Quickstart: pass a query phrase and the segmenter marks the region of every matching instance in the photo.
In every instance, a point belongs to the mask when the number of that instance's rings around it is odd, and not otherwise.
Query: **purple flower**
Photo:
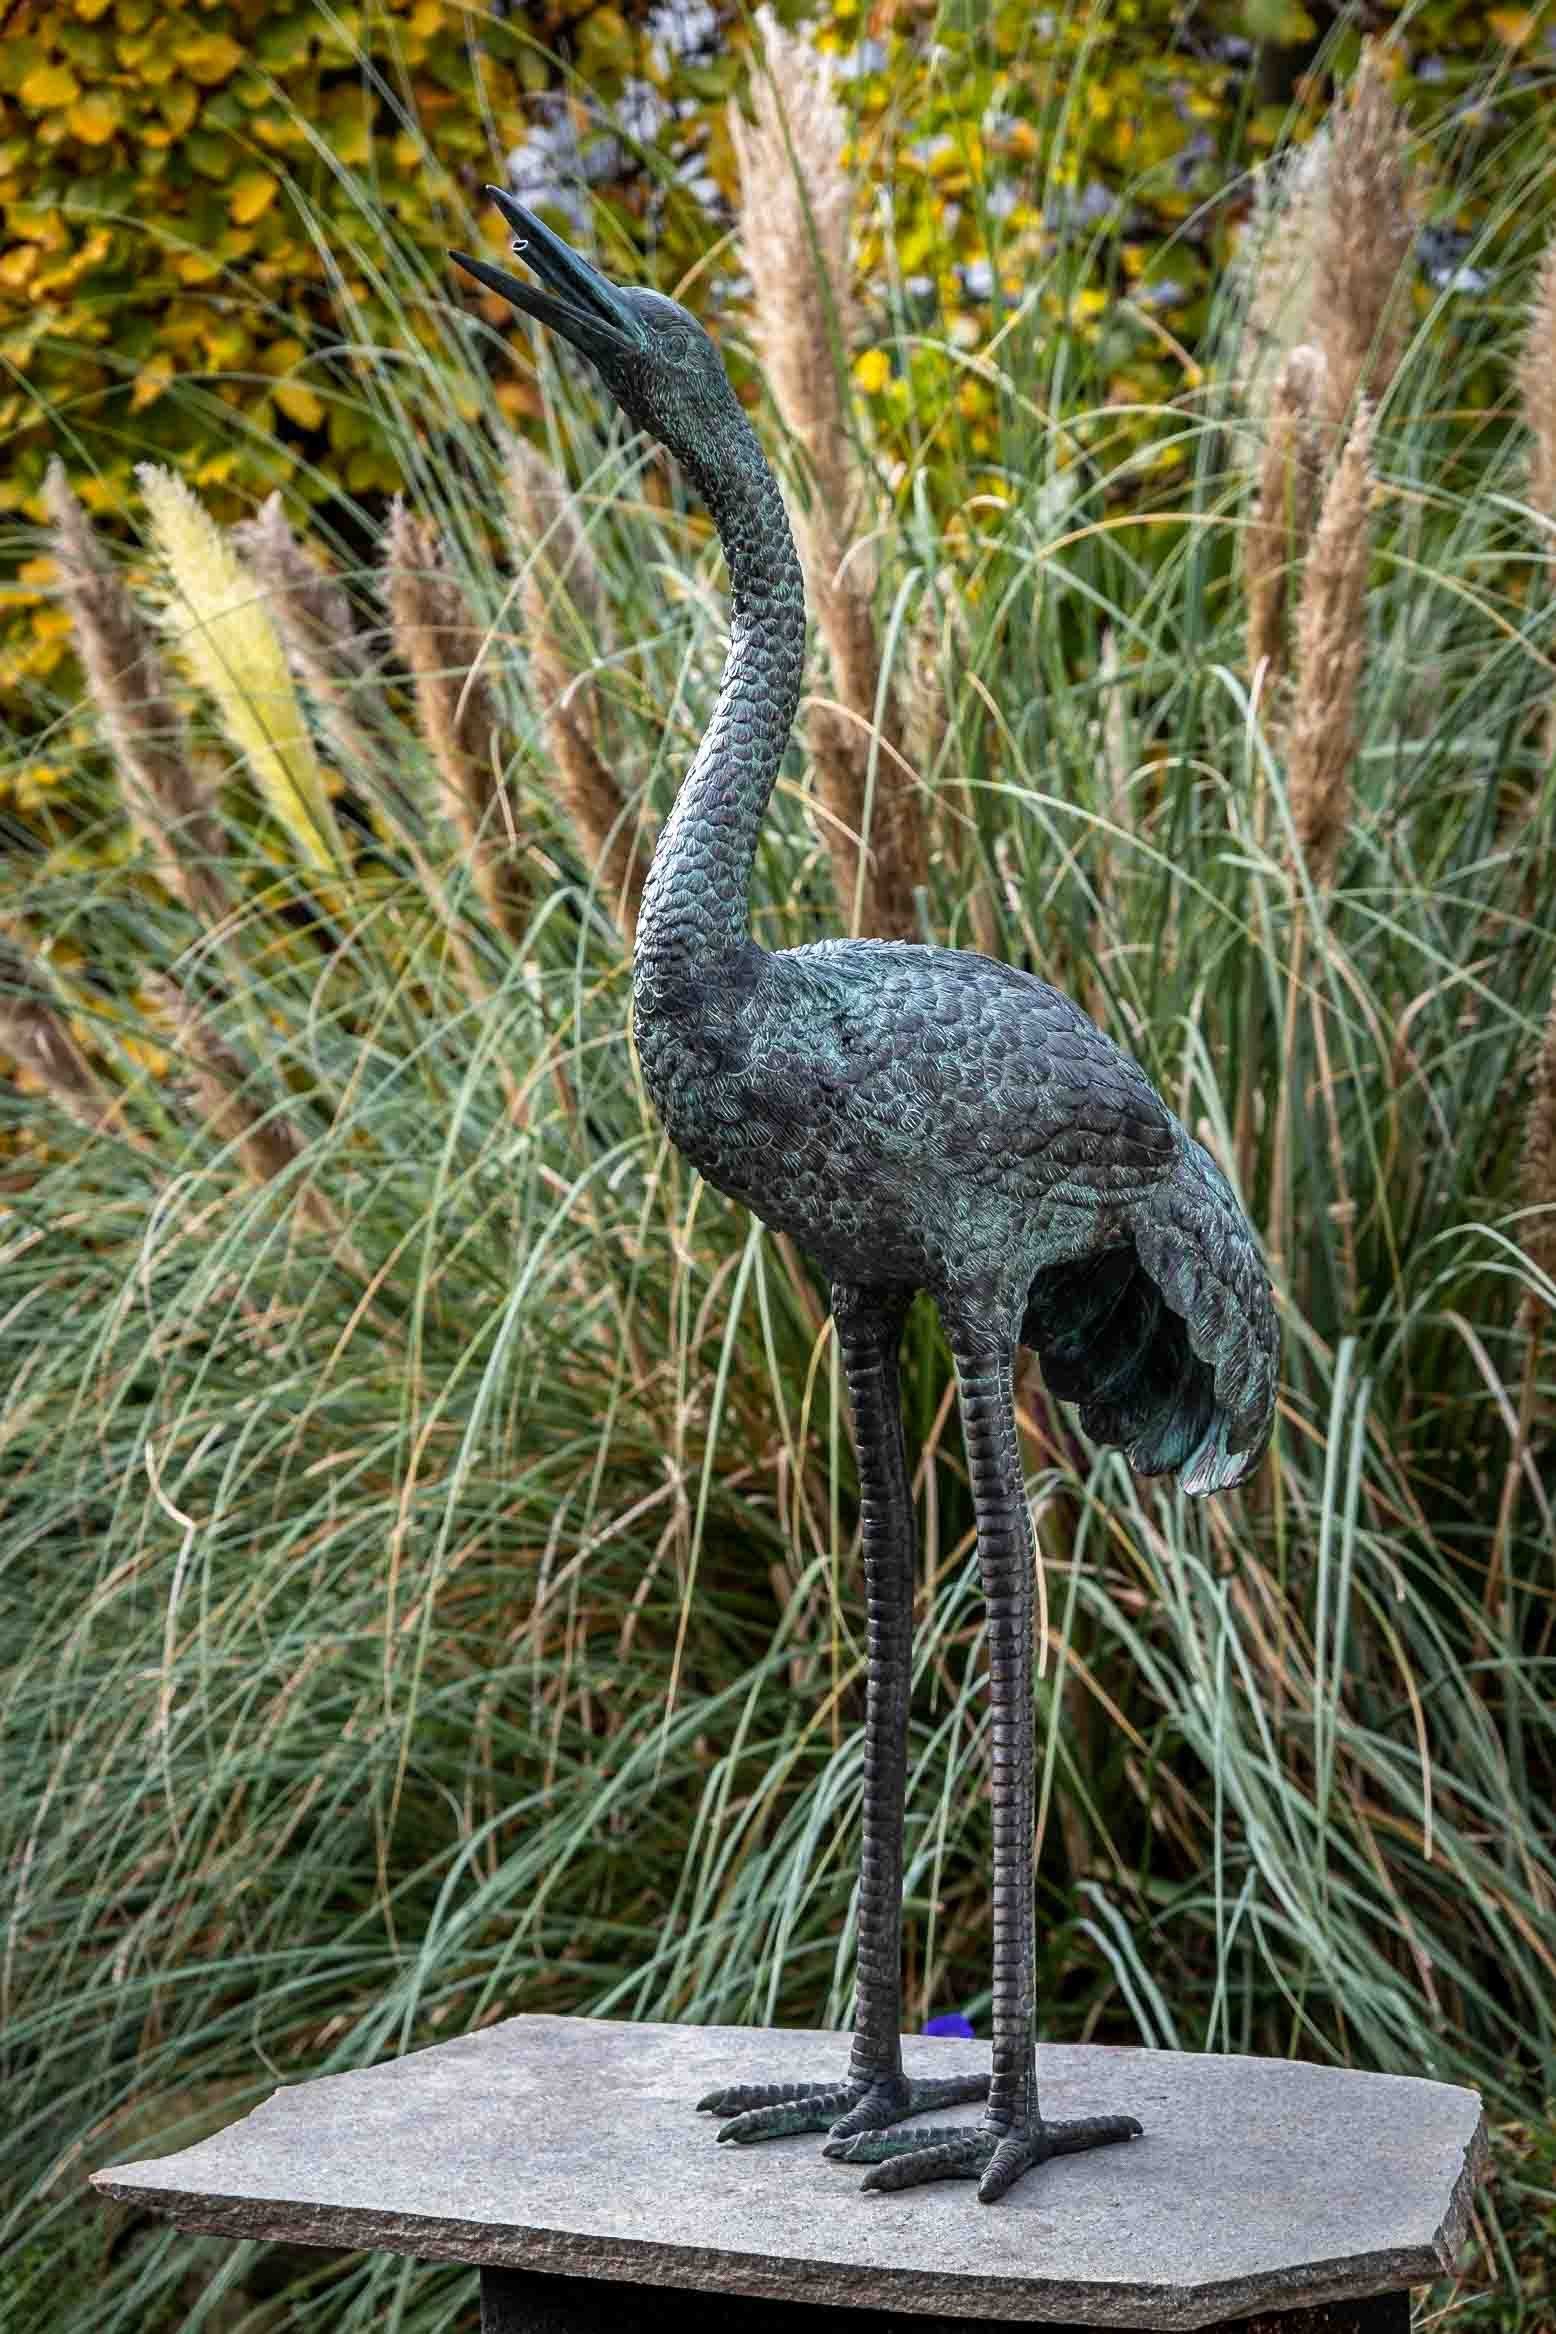
[[[925,2035],[975,2039],[974,2027],[962,2012],[957,2011],[939,2015],[927,2021],[922,2030]]]

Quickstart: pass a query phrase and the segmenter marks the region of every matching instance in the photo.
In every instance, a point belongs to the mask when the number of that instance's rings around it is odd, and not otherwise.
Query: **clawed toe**
[[[698,2111],[724,2116],[717,2139],[738,2144],[817,2131],[830,2134],[825,2153],[836,2158],[857,2135],[878,2131],[926,2111],[988,2097],[988,2075],[912,2080],[896,2072],[872,2079],[851,2076],[839,2083],[810,2082],[730,2085],[711,2090],[698,2101]]]
[[[825,2151],[840,2161],[871,2165],[861,2185],[867,2191],[890,2192],[943,2179],[974,2179],[981,2202],[996,2202],[1024,2171],[1057,2155],[1118,2143],[1141,2136],[1141,2126],[1133,2117],[1111,2116],[1050,2123],[1040,2121],[1008,2129],[988,2124],[914,2132],[895,2128],[867,2133]]]

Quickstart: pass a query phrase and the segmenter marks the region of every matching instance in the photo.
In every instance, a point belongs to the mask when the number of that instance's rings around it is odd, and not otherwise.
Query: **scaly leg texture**
[[[833,1310],[854,1421],[861,1495],[861,1542],[866,1584],[868,1647],[863,1830],[854,2039],[848,2075],[838,2082],[735,2085],[709,2092],[698,2108],[729,2117],[717,2137],[737,2143],[824,2129],[841,2142],[925,2111],[987,2096],[989,2079],[979,2076],[924,2081],[905,2077],[901,2059],[900,1933],[914,1560],[914,1528],[901,1414],[898,1359],[907,1294],[838,1285],[833,1291]]]
[[[980,1573],[987,1604],[992,1746],[994,1928],[992,2085],[981,2122],[962,2129],[870,2132],[827,2146],[828,2156],[873,2165],[862,2185],[872,2190],[894,2190],[946,2178],[976,2179],[980,2200],[993,2203],[1026,2170],[1052,2156],[1130,2139],[1141,2133],[1133,2117],[1113,2116],[1049,2123],[1039,2113],[1035,2061],[1032,1837],[1035,1801],[1032,1714],[1033,1545],[1017,1438],[1013,1384],[1014,1343],[973,1322],[947,1321],[958,1374],[966,1450],[976,1514]]]

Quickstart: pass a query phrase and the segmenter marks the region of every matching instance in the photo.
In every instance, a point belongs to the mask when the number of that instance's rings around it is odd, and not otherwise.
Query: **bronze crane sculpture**
[[[642,902],[633,967],[634,1028],[646,1087],[673,1142],[707,1180],[799,1243],[827,1275],[857,1445],[868,1625],[865,1782],[855,2023],[849,2072],[838,2082],[732,2086],[702,2100],[732,2142],[827,2130],[826,2155],[872,2165],[864,2186],[890,2190],[942,2178],[973,2178],[986,2202],[1047,2157],[1139,2136],[1133,2117],[1044,2121],[1037,2099],[1033,1957],[1033,1539],[1017,1440],[1013,1369],[1018,1344],[1035,1350],[1052,1393],[1078,1404],[1085,1432],[1196,1495],[1239,1484],[1260,1461],[1273,1425],[1278,1337],[1269,1287],[1248,1223],[1220,1170],[1170,1113],[1141,1069],[1057,990],[1026,972],[970,952],[862,938],[768,953],[751,938],[748,895],[757,840],[800,697],[806,631],[801,571],[777,483],[705,329],[665,295],[614,285],[504,192],[489,189],[543,291],[473,257],[452,255],[472,277],[580,350],[629,419],[675,455],[712,513],[728,562],[733,602],[729,645],[715,710],[660,838]],[[902,2071],[900,1939],[915,1531],[899,1403],[899,1344],[908,1306],[921,1289],[933,1295],[954,1357],[988,1622],[993,1802],[992,2076],[918,2081]],[[966,2128],[898,2128],[924,2110],[982,2097],[982,2120]]]

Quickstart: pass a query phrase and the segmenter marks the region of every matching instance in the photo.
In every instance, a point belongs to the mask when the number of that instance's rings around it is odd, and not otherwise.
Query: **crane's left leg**
[[[826,2151],[850,2162],[871,2163],[863,2187],[886,2191],[951,2177],[978,2180],[980,2201],[993,2202],[1027,2169],[1053,2156],[1138,2137],[1141,2126],[1130,2116],[1102,2116],[1063,2122],[1045,2121],[1039,2113],[1035,2061],[1032,1840],[1035,1803],[1032,1700],[1034,1549],[1017,1437],[1013,1383],[1014,1339],[984,1322],[946,1317],[957,1368],[963,1429],[976,1517],[980,1573],[987,1605],[990,1682],[994,1881],[993,2080],[981,2121],[963,2128],[870,2132]]]
[[[840,2143],[861,2131],[893,2125],[907,2116],[987,2096],[987,2077],[907,2078],[900,2047],[903,1836],[911,1665],[915,1533],[901,1414],[898,1349],[912,1292],[837,1284],[832,1291],[834,1319],[853,1415],[861,1498],[861,1533],[868,1629],[863,1840],[859,1892],[855,2027],[850,2068],[841,2081],[728,2086],[706,2095],[698,2107],[729,2117],[717,2136],[737,2143],[825,2129]]]

